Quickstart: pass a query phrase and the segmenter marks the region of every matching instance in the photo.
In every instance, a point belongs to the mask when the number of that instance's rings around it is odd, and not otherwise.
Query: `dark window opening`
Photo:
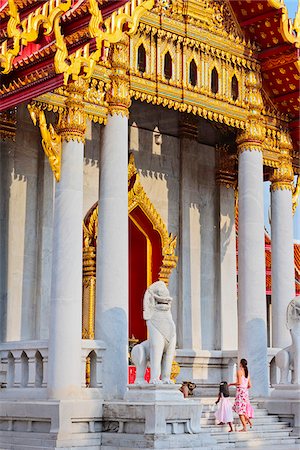
[[[137,63],[138,67],[138,70],[143,73],[146,71],[146,52],[143,44],[141,44],[138,49],[138,59]]]
[[[197,84],[197,66],[194,59],[193,59],[190,64],[189,71],[189,81],[192,86],[196,86]]]
[[[211,73],[211,90],[215,95],[218,92],[219,88],[218,73],[216,69],[217,68],[214,68]]]
[[[236,75],[235,74],[232,78],[231,83],[231,94],[232,98],[234,101],[238,99],[239,94],[238,81],[236,77]]]
[[[172,60],[171,56],[169,52],[168,51],[165,55],[164,60],[164,75],[166,79],[170,80],[172,77]]]

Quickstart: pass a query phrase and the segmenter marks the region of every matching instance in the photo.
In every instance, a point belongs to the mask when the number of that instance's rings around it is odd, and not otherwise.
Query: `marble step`
[[[264,416],[254,416],[253,421],[258,424],[267,423],[271,424],[273,423],[277,423],[279,420],[278,416],[273,416],[275,415],[269,416],[271,415],[267,416],[268,415]],[[202,414],[201,421],[202,422],[207,421],[210,423],[215,423],[216,421],[215,415],[212,413],[210,414]],[[239,421],[238,417],[235,417],[234,415],[234,421],[238,422]]]
[[[255,450],[299,450],[299,442],[293,438],[287,439],[270,439],[266,442],[265,440],[261,439],[254,439],[250,441],[246,441],[241,444],[236,444],[233,448],[236,450],[244,450],[247,448],[255,448]],[[232,448],[231,446],[227,448]]]
[[[279,440],[283,440],[287,442],[295,443],[297,438],[290,436],[291,429],[286,430],[259,431],[249,431],[244,433],[234,432],[230,433],[226,432],[211,432],[211,435],[216,439],[218,443],[231,442],[240,443],[251,442],[254,440],[261,440],[269,444],[270,444],[271,440],[275,442]]]
[[[214,404],[212,405],[203,405],[202,414],[211,413],[215,412],[217,410],[217,406]],[[254,416],[261,416],[268,415],[268,411],[264,408],[259,408],[253,407],[254,411]],[[233,406],[233,401],[232,404]]]
[[[289,423],[283,422],[279,422],[272,424],[272,426],[268,425],[270,424],[264,424],[258,425],[255,423],[251,429],[248,426],[248,431],[250,432],[254,431],[261,432],[283,430],[287,430],[292,431],[292,427],[289,427]],[[218,426],[214,425],[203,425],[201,424],[203,430],[210,430],[211,433],[226,432],[227,432],[228,428],[229,428],[227,424]],[[234,424],[233,427],[237,427],[238,429],[242,428],[240,424]]]
[[[288,443],[284,441],[282,442],[279,441],[275,443],[269,445],[269,443],[263,442],[262,445],[259,441],[255,440],[250,444],[241,446],[234,446],[233,448],[236,450],[244,450],[247,448],[255,448],[255,450],[299,450],[299,447],[300,443]],[[220,448],[224,448],[224,446],[224,444],[220,444]],[[226,448],[232,448],[230,443],[229,445],[228,443],[228,447],[225,447]]]

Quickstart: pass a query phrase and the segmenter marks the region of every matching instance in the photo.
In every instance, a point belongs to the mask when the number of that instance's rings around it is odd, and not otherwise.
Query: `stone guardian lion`
[[[292,374],[291,379],[291,383],[300,385],[300,297],[296,297],[288,304],[287,311],[287,317],[286,321],[287,327],[290,331],[292,343],[291,345],[283,349],[278,352],[275,358],[276,365],[280,370],[280,384],[289,384],[289,371],[291,370]]]
[[[143,304],[143,317],[146,321],[148,333],[148,339],[134,346],[131,353],[131,358],[136,367],[136,379],[135,384],[145,384],[144,376],[147,365],[150,362],[151,377],[150,384],[158,384],[163,383],[168,384],[172,383],[170,378],[173,358],[174,358],[176,342],[176,328],[171,313],[171,307],[172,299],[165,283],[161,281],[157,281],[148,287],[144,295]]]

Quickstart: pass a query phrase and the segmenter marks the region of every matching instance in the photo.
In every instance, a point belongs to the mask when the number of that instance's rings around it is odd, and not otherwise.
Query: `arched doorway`
[[[176,244],[176,237],[168,233],[166,226],[145,192],[141,184],[139,175],[135,165],[133,155],[130,155],[128,170],[128,207],[129,229],[129,337],[141,341],[146,338],[146,326],[143,317],[143,296],[146,289],[151,283],[157,280],[161,280],[168,284],[169,277],[178,262],[175,254]],[[98,220],[98,205],[96,202],[85,216],[83,224],[83,312],[82,335],[84,339],[94,339],[94,332],[95,291],[96,277],[96,255]]]

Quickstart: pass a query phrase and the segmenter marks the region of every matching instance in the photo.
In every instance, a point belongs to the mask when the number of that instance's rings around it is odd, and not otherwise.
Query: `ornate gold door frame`
[[[128,213],[132,221],[132,214],[135,208],[140,208],[151,223],[154,229],[159,233],[161,244],[162,263],[160,269],[158,279],[164,281],[167,285],[172,271],[176,266],[178,258],[175,253],[177,238],[168,233],[166,225],[146,194],[141,184],[137,168],[136,168],[133,155],[131,154],[129,159],[128,172]],[[98,205],[96,202],[86,215],[83,224],[83,298],[82,333],[83,339],[94,339],[95,319],[94,315],[95,307],[96,267],[96,253],[98,222]],[[150,271],[147,277],[147,281],[156,281],[149,278]],[[147,252],[147,258],[151,257],[151,251]]]

